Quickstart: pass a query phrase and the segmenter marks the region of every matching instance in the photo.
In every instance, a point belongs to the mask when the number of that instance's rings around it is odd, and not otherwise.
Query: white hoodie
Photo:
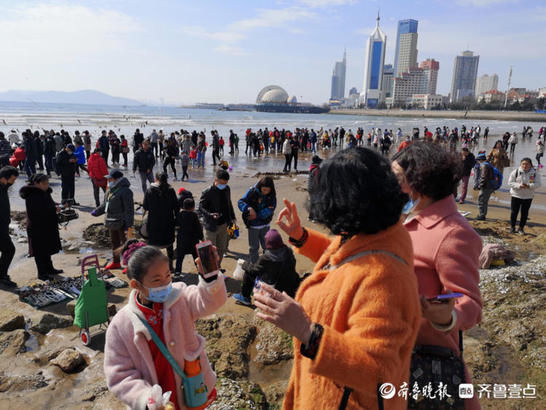
[[[534,190],[541,186],[541,182],[540,175],[533,166],[529,171],[525,172],[519,167],[512,171],[509,177],[508,184],[510,187],[510,192],[511,196],[522,199],[532,199],[534,195]],[[524,188],[520,187],[524,184],[529,185],[529,188]]]

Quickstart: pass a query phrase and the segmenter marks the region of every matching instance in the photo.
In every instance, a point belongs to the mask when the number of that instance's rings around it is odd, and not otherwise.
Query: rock
[[[66,304],[66,308],[68,313],[73,319],[75,316],[75,308],[77,301],[78,300],[71,300]]]
[[[254,361],[263,365],[269,365],[278,363],[283,360],[288,360],[293,358],[292,338],[286,333],[270,323],[256,319],[260,322],[255,324],[259,331],[256,340],[256,346],[257,354]]]
[[[25,343],[31,335],[28,332],[22,329],[17,329],[13,331],[0,334],[0,355],[5,356],[14,356],[20,353],[26,352],[26,348]]]
[[[55,315],[48,313],[43,315],[38,324],[31,327],[31,330],[38,332],[42,334],[47,334],[50,330],[58,328],[64,328],[72,326],[73,321],[67,318],[61,316]]]
[[[256,334],[256,328],[253,324],[241,317],[233,317],[227,315],[219,318],[200,320],[196,321],[196,328],[198,333],[205,337],[207,341],[206,350],[208,356],[217,374],[221,376],[236,380],[248,377],[249,361],[248,347],[254,339]]]
[[[282,404],[288,385],[288,380],[283,380],[272,384],[263,389],[264,391],[269,408],[281,408]]]
[[[104,225],[103,223],[97,223],[88,226],[83,233],[83,239],[93,243],[95,248],[111,248],[111,241],[109,231]]]
[[[237,381],[226,378],[219,378],[216,385],[218,399],[212,403],[207,409],[212,410],[239,409],[262,409],[267,408],[267,401],[265,396],[259,385],[245,381]]]
[[[81,371],[86,366],[86,362],[82,354],[77,351],[73,349],[64,349],[56,358],[51,361],[51,364],[58,366],[63,372],[68,373],[73,373]]]
[[[0,331],[5,331],[9,332],[18,329],[25,329],[25,320],[24,316],[12,310],[8,309],[0,309]]]
[[[48,386],[44,376],[40,373],[34,375],[26,376],[28,375],[20,376],[10,376],[0,375],[0,393],[9,392],[18,392],[31,390],[32,391]]]

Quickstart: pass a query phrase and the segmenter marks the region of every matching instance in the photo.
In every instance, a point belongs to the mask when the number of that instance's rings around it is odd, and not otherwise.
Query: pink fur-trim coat
[[[108,388],[124,403],[131,409],[146,409],[147,401],[150,396],[152,386],[158,383],[158,379],[148,344],[151,338],[146,328],[137,316],[144,317],[135,302],[135,289],[128,298],[128,304],[116,314],[107,330],[104,361],[104,369]],[[206,340],[196,332],[194,322],[198,319],[212,314],[225,303],[227,296],[223,275],[219,275],[219,279],[209,284],[200,278],[198,285],[187,286],[183,283],[175,283],[168,299],[164,304],[164,331],[166,346],[182,368],[185,360],[191,361],[199,357],[206,385],[210,393],[216,384],[216,375],[213,371],[204,350]],[[179,409],[185,408],[180,390],[171,396],[171,401],[178,400]],[[179,376],[175,373],[176,384],[180,386],[182,382]]]

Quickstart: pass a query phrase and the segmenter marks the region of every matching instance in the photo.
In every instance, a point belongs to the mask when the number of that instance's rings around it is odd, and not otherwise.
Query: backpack
[[[490,179],[491,186],[494,190],[498,190],[502,185],[503,179],[503,174],[495,167],[488,162],[485,163],[491,168],[493,172],[493,176],[491,180]]]

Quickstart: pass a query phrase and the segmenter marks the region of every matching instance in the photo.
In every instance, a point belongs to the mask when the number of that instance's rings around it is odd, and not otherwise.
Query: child
[[[158,249],[132,239],[126,243],[122,252],[124,261],[128,266],[127,274],[133,290],[129,296],[128,303],[113,319],[107,330],[104,357],[104,371],[109,389],[127,406],[134,409],[144,409],[153,403],[150,399],[153,385],[159,385],[163,392],[172,392],[170,401],[174,403],[176,409],[184,409],[184,393],[181,388],[183,382],[151,337],[150,327],[167,348],[178,365],[188,373],[191,369],[202,373],[207,390],[207,406],[216,398],[215,382],[216,376],[211,367],[204,349],[205,339],[197,334],[194,323],[196,319],[212,314],[225,303],[227,298],[224,279],[221,274],[206,281],[201,276],[198,285],[188,286],[182,282],[172,284],[168,258]]]
[[[193,198],[186,198],[183,202],[182,211],[177,215],[176,224],[179,228],[177,236],[177,256],[175,274],[180,274],[182,271],[182,265],[185,254],[191,254],[195,260],[197,257],[195,246],[200,240],[203,240],[203,231],[202,226],[197,215],[194,211],[195,206],[195,202]]]
[[[189,181],[189,176],[187,172],[188,167],[190,159],[187,152],[184,151],[181,157],[181,161],[182,169],[183,173],[181,181],[184,181],[184,178],[187,178]]]
[[[192,168],[196,168],[197,160],[197,148],[194,146],[192,146],[190,153],[190,161],[191,159]]]

